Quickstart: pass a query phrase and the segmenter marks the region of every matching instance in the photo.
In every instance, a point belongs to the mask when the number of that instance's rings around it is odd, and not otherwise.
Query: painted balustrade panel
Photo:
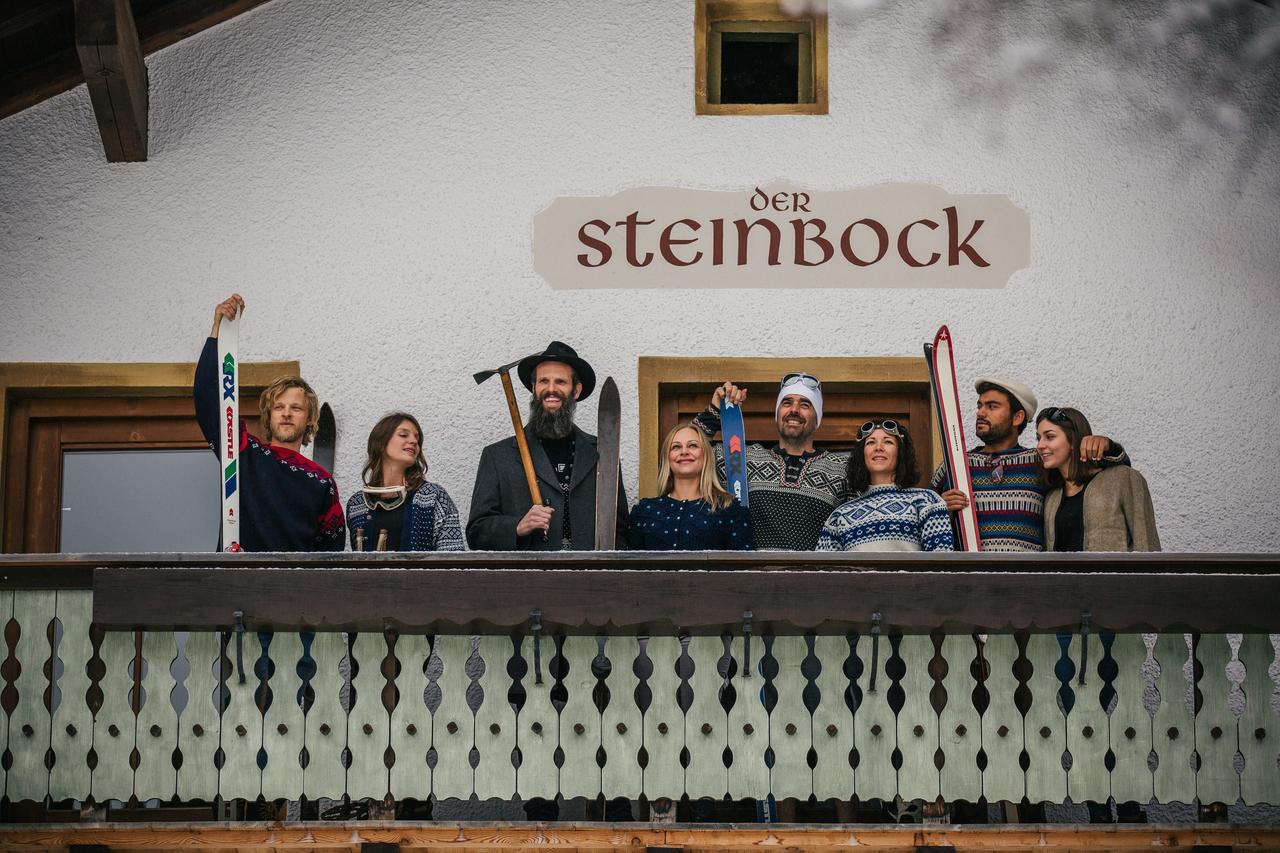
[[[326,798],[339,799],[345,792],[345,769],[341,758],[347,742],[347,716],[341,698],[344,682],[342,671],[347,652],[345,634],[317,632],[309,648],[309,665],[304,669],[311,673],[304,688],[308,704],[304,741],[307,757],[304,773],[304,790],[310,799]]]
[[[693,669],[687,677],[691,695],[690,705],[686,713],[684,737],[688,754],[688,765],[685,770],[685,789],[690,798],[708,797],[722,799],[728,791],[728,771],[724,762],[724,752],[727,747],[727,714],[720,701],[725,680],[719,663],[725,654],[725,645],[721,637],[696,636],[690,639],[686,656]]]
[[[298,800],[303,792],[304,776],[301,758],[305,740],[305,720],[301,694],[303,682],[298,670],[304,651],[302,635],[296,632],[280,632],[270,636],[268,650],[271,665],[267,685],[269,703],[263,717],[263,748],[266,762],[262,775],[262,794],[268,800],[284,799]]]
[[[475,718],[475,744],[478,755],[474,775],[475,795],[481,799],[496,798],[509,799],[516,794],[516,768],[513,762],[513,752],[516,746],[516,714],[509,697],[513,681],[507,667],[516,652],[511,639],[505,636],[481,636],[478,651],[484,670],[476,682],[482,699]],[[393,783],[392,791],[398,790]]]
[[[144,802],[151,799],[170,800],[177,792],[177,775],[172,754],[177,747],[178,735],[178,716],[172,700],[176,682],[171,671],[178,652],[175,636],[172,632],[147,631],[142,640],[141,652],[144,674],[141,679],[142,697],[136,724],[138,760],[134,776],[135,797]]]
[[[91,617],[92,593],[87,590],[59,590],[56,594],[56,618],[60,628],[53,674],[57,681],[57,705],[52,709],[51,746],[54,761],[49,780],[49,793],[53,800],[86,800],[90,793],[92,774],[87,761],[92,743],[93,717],[88,700],[90,685],[88,665],[93,653],[89,632]],[[7,622],[12,615],[12,593],[0,593],[0,622]]]
[[[809,752],[812,746],[812,717],[804,702],[804,693],[807,683],[802,667],[808,655],[807,638],[800,636],[780,636],[772,639],[771,656],[777,668],[772,680],[772,693],[777,702],[769,712],[769,737],[774,759],[770,777],[770,790],[777,798],[792,797],[807,799],[812,791],[812,773],[808,764]]]
[[[850,683],[852,669],[849,664],[853,654],[853,646],[845,636],[815,636],[814,651],[820,670],[812,683],[818,694],[818,703],[812,718],[812,734],[815,762],[812,773],[814,795],[821,800],[832,799],[849,800],[854,796],[854,772],[849,758],[853,745],[853,709],[855,705]]]
[[[97,651],[97,660],[90,663],[91,679],[100,672],[97,682],[102,694],[102,703],[94,718],[93,751],[97,758],[92,777],[91,796],[97,803],[112,799],[126,801],[133,795],[133,774],[131,756],[135,746],[136,717],[133,706],[134,690],[132,671],[136,656],[135,641],[140,645],[138,632],[108,632],[103,635]],[[11,786],[17,772],[11,768]]]
[[[1157,704],[1153,718],[1153,746],[1158,762],[1154,774],[1154,791],[1156,799],[1163,803],[1191,803],[1196,797],[1195,771],[1192,765],[1195,746],[1195,722],[1192,710],[1191,683],[1188,672],[1191,668],[1189,634],[1165,633],[1157,637],[1153,653],[1154,662],[1159,669],[1155,682]]]
[[[754,798],[759,799],[766,797],[769,791],[769,769],[766,759],[769,743],[769,716],[762,697],[766,680],[763,673],[763,643],[760,637],[753,637],[750,643],[745,642],[744,637],[734,637],[730,645],[733,675],[730,680],[734,701],[728,713],[728,746],[731,752],[731,763],[728,781],[730,797],[734,799]]]
[[[1271,696],[1275,688],[1268,671],[1275,658],[1275,650],[1269,637],[1265,635],[1247,634],[1242,636],[1238,657],[1244,668],[1244,678],[1241,686],[1244,701],[1243,710],[1238,722],[1239,750],[1243,758],[1243,770],[1241,776],[1241,793],[1245,802],[1280,802],[1280,766],[1277,762],[1280,757],[1280,717],[1272,707]]]
[[[940,794],[940,774],[935,762],[936,754],[940,748],[939,719],[933,704],[935,683],[930,669],[935,667],[935,649],[930,637],[921,635],[902,636],[897,649],[892,668],[899,668],[897,661],[901,661],[901,675],[897,688],[902,694],[903,704],[897,720],[897,735],[901,759],[899,771],[899,794],[905,799],[935,800]]]
[[[986,759],[983,775],[983,792],[988,801],[1006,800],[1015,802],[1021,800],[1026,790],[1026,781],[1019,760],[1023,745],[1023,719],[1014,700],[1020,686],[1014,671],[1015,662],[1021,657],[1018,644],[1013,636],[992,634],[981,645],[981,653],[989,673],[983,684],[986,707],[982,717],[982,749]]]
[[[42,800],[48,792],[49,775],[45,767],[45,754],[50,744],[51,720],[46,698],[50,683],[46,665],[51,661],[52,647],[50,638],[56,611],[56,594],[52,591],[18,591],[13,594],[14,619],[6,626],[5,639],[10,651],[6,661],[8,672],[17,674],[12,680],[6,674],[6,681],[12,684],[14,704],[9,714],[8,752],[10,759],[7,782],[7,795],[12,800]],[[125,735],[132,746],[132,719],[130,714],[129,729]],[[125,752],[125,772],[131,776]]]
[[[517,772],[517,791],[522,798],[554,798],[558,792],[559,776],[554,757],[559,746],[559,718],[550,695],[555,681],[547,666],[555,651],[552,639],[544,636],[538,644],[530,637],[526,637],[520,646],[525,672],[520,684],[524,699],[517,715],[517,746],[521,760]]]
[[[598,680],[592,668],[599,653],[599,642],[595,636],[569,636],[564,639],[561,649],[561,660],[568,671],[562,670],[561,679],[567,692],[567,700],[559,715],[559,738],[562,760],[560,771],[560,790],[563,796],[595,798],[601,791],[601,769],[598,763],[598,753],[601,743],[601,716],[594,696]]]
[[[354,799],[382,799],[389,790],[388,769],[385,762],[386,752],[390,745],[388,708],[384,704],[384,667],[388,653],[388,644],[385,635],[372,632],[363,632],[356,635],[352,645],[353,670],[352,683],[353,702],[348,719],[348,746],[350,763],[347,770],[347,794]]]
[[[605,682],[609,698],[608,705],[602,715],[602,745],[605,752],[605,765],[602,770],[602,791],[607,798],[622,797],[638,800],[643,790],[643,772],[639,762],[640,749],[643,745],[643,716],[635,699],[640,680],[635,671],[640,649],[637,637],[611,636],[605,639],[605,655],[611,665]]]
[[[395,753],[395,761],[390,771],[390,789],[397,798],[423,801],[430,797],[433,771],[428,763],[428,755],[432,748],[432,718],[426,702],[426,694],[429,682],[425,669],[433,651],[427,636],[410,634],[400,636],[396,645],[396,657],[400,661],[395,683],[398,699],[390,717],[391,746]],[[481,640],[505,644],[509,649],[510,643],[506,637],[494,637]],[[485,766],[485,751],[481,749],[481,766]],[[488,700],[484,707],[492,709],[496,704]],[[493,695],[486,687],[486,697]],[[478,770],[477,787],[481,783]],[[514,772],[511,785],[514,790]],[[505,704],[505,691],[501,697]]]
[[[470,755],[474,740],[474,715],[467,701],[467,692],[472,680],[467,672],[467,662],[473,655],[472,639],[467,636],[437,636],[434,649],[442,665],[441,674],[436,682],[440,695],[440,703],[435,712],[433,722],[433,743],[436,753],[436,763],[433,773],[434,794],[439,798],[469,798],[474,788],[473,770],[470,763]]]
[[[1062,802],[1067,796],[1067,775],[1063,765],[1063,754],[1066,748],[1065,719],[1060,706],[1061,681],[1058,674],[1059,666],[1066,663],[1068,672],[1073,671],[1058,638],[1051,634],[1034,634],[1027,637],[1025,657],[1029,664],[1029,674],[1026,679],[1026,688],[1030,704],[1025,713],[1023,725],[1025,749],[1029,759],[1026,775],[1027,796],[1031,802]]]
[[[222,686],[222,669],[226,662],[222,654],[222,635],[218,632],[191,632],[184,642],[177,638],[189,671],[182,685],[186,695],[186,703],[179,714],[178,727],[178,747],[183,761],[177,771],[177,796],[184,801],[196,800],[210,802],[217,796],[219,775],[216,760],[221,738]]]
[[[892,762],[893,752],[896,748],[896,716],[890,704],[890,693],[893,685],[887,669],[892,649],[888,636],[870,636],[859,641],[858,647],[867,664],[858,678],[861,701],[854,719],[854,742],[858,761],[855,771],[855,790],[861,799],[893,799],[897,793],[897,775]]]
[[[1070,640],[1067,659],[1070,663],[1066,697],[1070,699],[1071,705],[1066,714],[1066,747],[1071,756],[1071,764],[1067,772],[1067,792],[1073,802],[1106,802],[1110,794],[1110,775],[1106,767],[1106,754],[1108,750],[1108,718],[1103,702],[1107,686],[1099,674],[1099,664],[1101,660],[1101,642],[1095,634],[1085,638],[1076,633]],[[1083,662],[1085,671],[1082,679],[1080,668]]]
[[[1199,768],[1197,772],[1197,795],[1202,803],[1235,803],[1240,793],[1240,778],[1233,765],[1237,746],[1237,720],[1231,709],[1229,697],[1232,686],[1225,671],[1232,658],[1232,651],[1226,635],[1201,635],[1194,649],[1197,675],[1195,689],[1198,694],[1196,720],[1196,750],[1199,757]]]
[[[1114,637],[1110,653],[1115,674],[1112,685],[1116,695],[1116,705],[1110,716],[1109,745],[1115,757],[1115,765],[1111,775],[1111,791],[1117,802],[1147,802],[1154,796],[1154,778],[1147,763],[1152,746],[1152,720],[1143,703],[1145,684],[1141,670],[1147,658],[1147,650],[1141,634],[1119,634]]]
[[[1273,802],[1278,799],[1275,637],[1259,636],[1199,636],[1194,661],[1197,714],[1188,701],[1191,654],[1185,635],[1090,634],[1086,654],[1081,634],[903,636],[754,636],[748,649],[743,636],[541,638],[539,685],[532,637],[363,634],[311,633],[244,634],[242,685],[233,632],[101,632],[91,627],[88,593],[73,591],[0,593],[5,639],[0,737],[7,751],[6,795],[12,800],[105,799],[321,798],[488,798],[576,796],[785,798],[936,799],[1065,801],[1174,801]],[[351,675],[350,711],[344,705],[344,672]]]
[[[647,754],[647,765],[644,770],[644,789],[651,800],[660,797],[678,799],[684,792],[684,771],[680,761],[681,751],[684,747],[684,715],[677,701],[677,690],[681,686],[676,664],[682,652],[680,641],[674,637],[653,636],[646,641],[646,654],[652,669],[646,682],[649,704],[644,716],[644,747]]]
[[[978,766],[978,754],[981,747],[981,717],[974,702],[979,680],[975,677],[979,664],[975,637],[964,635],[946,635],[942,643],[942,664],[946,668],[941,683],[945,704],[939,715],[939,740],[944,763],[939,775],[942,792],[947,799],[976,802],[982,794],[982,773]]]

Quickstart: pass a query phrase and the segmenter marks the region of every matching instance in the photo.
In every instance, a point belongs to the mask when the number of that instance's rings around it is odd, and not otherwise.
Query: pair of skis
[[[217,343],[218,357],[221,373],[220,396],[220,422],[224,429],[221,439],[220,456],[223,486],[221,494],[221,539],[223,550],[229,552],[239,552],[243,550],[240,540],[240,501],[242,490],[242,480],[240,476],[239,406],[240,396],[238,342],[239,315],[234,319],[223,318],[219,325]],[[330,472],[334,469],[336,425],[330,405],[326,403],[321,407],[313,454],[314,461]]]
[[[968,499],[967,506],[956,514],[956,528],[960,546],[958,550],[981,551],[981,542],[977,522],[973,487],[968,463],[953,356],[953,341],[947,325],[943,325],[938,331],[932,344],[924,343],[924,353],[929,369],[942,443],[945,468],[950,487],[962,491]]]

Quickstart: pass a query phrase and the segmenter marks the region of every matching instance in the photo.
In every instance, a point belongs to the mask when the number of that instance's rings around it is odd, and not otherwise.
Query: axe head
[[[491,370],[481,371],[473,374],[473,378],[477,384],[481,384],[491,377],[504,373],[509,373],[511,369],[517,366],[523,359],[518,359],[514,361]]]

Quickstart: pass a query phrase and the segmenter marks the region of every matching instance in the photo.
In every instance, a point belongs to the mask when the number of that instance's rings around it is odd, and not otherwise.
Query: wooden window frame
[[[777,0],[696,0],[694,29],[695,113],[699,115],[828,115],[828,23],[825,1],[815,0],[813,12],[798,17],[786,14]],[[724,32],[795,32],[801,35],[798,93],[800,98],[810,97],[808,102],[780,104],[719,104],[721,37]]]
[[[135,398],[190,397],[195,368],[195,363],[26,363],[0,363],[0,467],[0,515],[6,551],[23,550],[13,531],[25,525],[27,497],[25,492],[31,473],[25,472],[21,506],[9,506],[11,455],[19,443],[25,455],[25,437],[10,433],[12,404],[21,400],[60,400],[89,398],[120,401]],[[298,361],[241,363],[242,404],[247,400],[256,414],[256,397],[262,389],[281,376],[301,374]],[[203,442],[192,444],[138,440],[129,435],[126,441],[76,443],[76,449],[90,449],[94,447],[137,448],[200,446]],[[56,523],[54,529],[46,530],[38,537],[43,547],[57,540]],[[52,484],[60,498],[61,479]]]
[[[920,357],[700,357],[640,356],[638,361],[639,423],[639,497],[651,496],[655,494],[660,449],[659,420],[660,397],[664,386],[678,390],[711,388],[727,379],[745,385],[770,389],[767,393],[774,394],[781,377],[789,372],[802,371],[820,377],[825,389],[845,392],[897,390],[927,394],[932,407],[933,399],[927,364]],[[929,458],[930,468],[921,475],[927,477],[942,460],[942,448],[937,429],[933,427]]]

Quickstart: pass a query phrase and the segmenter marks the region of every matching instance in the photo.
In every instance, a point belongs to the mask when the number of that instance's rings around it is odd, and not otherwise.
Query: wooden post
[[[76,47],[99,127],[106,156],[109,162],[141,162],[147,160],[148,114],[148,76],[129,0],[75,0],[76,28]]]

